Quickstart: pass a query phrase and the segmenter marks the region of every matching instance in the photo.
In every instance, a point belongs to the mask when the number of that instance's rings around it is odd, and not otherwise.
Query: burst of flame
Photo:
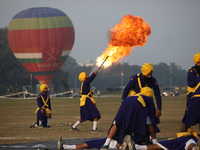
[[[97,58],[96,63],[97,66],[100,66],[101,64],[107,56],[109,56],[105,63],[103,64],[104,68],[108,67],[112,65],[112,63],[118,62],[120,60],[125,56],[127,56],[130,54],[131,50],[134,46],[141,46],[145,45],[147,41],[147,37],[151,34],[151,30],[150,26],[139,16],[127,15],[121,19],[120,23],[111,28],[109,33],[110,41],[108,45],[108,47],[102,54],[102,55]]]

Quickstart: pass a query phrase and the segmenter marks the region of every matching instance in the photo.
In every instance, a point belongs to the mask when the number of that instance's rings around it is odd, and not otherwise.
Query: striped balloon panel
[[[16,57],[22,64],[27,63],[29,63],[25,65],[28,66],[26,69],[32,72],[39,71],[42,69],[49,70],[53,69],[51,66],[51,64],[55,66],[55,63],[57,63],[61,61],[65,61],[71,50],[73,46],[74,36],[73,27],[68,28],[50,29],[49,30],[45,29],[40,30],[20,30],[14,31],[12,30],[8,32],[8,36],[13,37],[8,39],[11,41],[10,46],[13,52]],[[48,38],[45,36],[41,36],[37,34],[38,32],[43,33],[46,35],[48,34]],[[34,71],[31,71],[29,67],[34,68]],[[33,63],[42,63],[41,65],[35,64]],[[41,69],[40,66],[43,66]],[[46,67],[45,69],[44,67],[45,65]],[[51,32],[54,31],[56,32]]]
[[[33,72],[35,73],[40,72],[41,78],[37,75],[37,79],[43,78],[44,75],[46,79],[49,80],[48,73],[53,72],[57,70],[62,66],[69,55],[74,43],[75,35],[73,25],[70,19],[66,14],[59,10],[54,8],[42,7],[44,8],[31,8],[20,12],[14,16],[9,25],[8,30],[8,41],[11,48],[14,54],[19,61],[29,72]]]

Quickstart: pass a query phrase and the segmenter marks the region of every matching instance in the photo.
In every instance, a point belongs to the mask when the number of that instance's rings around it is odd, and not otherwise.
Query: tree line
[[[7,93],[17,92],[22,91],[22,86],[33,84],[32,85],[34,93],[36,89],[36,84],[39,84],[35,78],[32,78],[32,83],[30,83],[30,74],[18,61],[13,54],[9,46],[7,38],[7,28],[0,28],[0,88],[0,95],[3,95]],[[137,65],[130,65],[127,63],[118,63],[106,69],[101,69],[92,84],[94,86],[99,90],[104,91],[108,88],[121,87],[121,81],[123,81],[123,87],[127,84],[131,76],[141,72],[141,66]],[[79,66],[75,59],[69,56],[64,65],[56,73],[52,83],[57,91],[65,91],[70,89],[79,88],[81,84],[78,78],[79,73],[83,71],[89,75],[94,68],[92,66],[86,67],[88,66]],[[170,74],[172,79],[172,86],[182,87],[187,85],[187,71],[178,66],[174,63],[167,64],[163,62],[157,64],[153,64],[154,68],[154,72],[153,75],[157,80],[160,87],[169,86],[170,84]],[[122,77],[121,71],[123,71],[123,75]],[[173,73],[169,74],[171,70]]]
[[[137,65],[130,65],[127,63],[122,63],[124,64],[118,63],[120,64],[113,65],[112,67],[105,69],[102,68],[95,79],[92,83],[97,89],[104,90],[107,88],[121,87],[121,82],[123,82],[123,86],[127,86],[126,85],[129,81],[131,77],[132,76],[138,73],[141,73],[141,66]],[[153,64],[154,68],[153,77],[155,77],[157,80],[160,87],[169,87],[170,85],[170,75],[171,77],[171,86],[183,87],[187,86],[187,71],[178,66],[174,63],[170,63],[170,65],[165,64],[167,63],[162,62],[160,63],[155,65]],[[87,73],[88,74],[90,74],[93,69],[93,67],[79,66],[73,58],[69,57],[68,59],[62,68],[62,70],[67,71],[68,73],[68,82],[71,88],[75,88],[75,80],[77,80],[77,84],[76,86],[80,87],[81,84],[79,80],[78,82],[78,77],[79,73],[83,71]],[[122,77],[122,73],[123,71],[123,75]],[[170,73],[171,70],[171,75]]]

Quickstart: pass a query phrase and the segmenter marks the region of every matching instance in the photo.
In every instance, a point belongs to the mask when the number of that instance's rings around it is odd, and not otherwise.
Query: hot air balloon
[[[40,84],[46,83],[48,86],[55,75],[56,71],[63,65],[69,55],[74,43],[75,35],[74,28],[72,23],[69,17],[63,12],[57,9],[53,8],[43,7],[37,8],[30,8],[22,11],[16,14],[10,22],[8,29],[8,41],[11,49],[13,53],[20,63],[38,80]]]

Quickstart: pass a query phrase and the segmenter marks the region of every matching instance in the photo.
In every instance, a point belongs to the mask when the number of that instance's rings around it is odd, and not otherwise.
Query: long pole
[[[98,69],[97,72],[100,70],[102,66],[109,56],[107,56],[102,63]]]

